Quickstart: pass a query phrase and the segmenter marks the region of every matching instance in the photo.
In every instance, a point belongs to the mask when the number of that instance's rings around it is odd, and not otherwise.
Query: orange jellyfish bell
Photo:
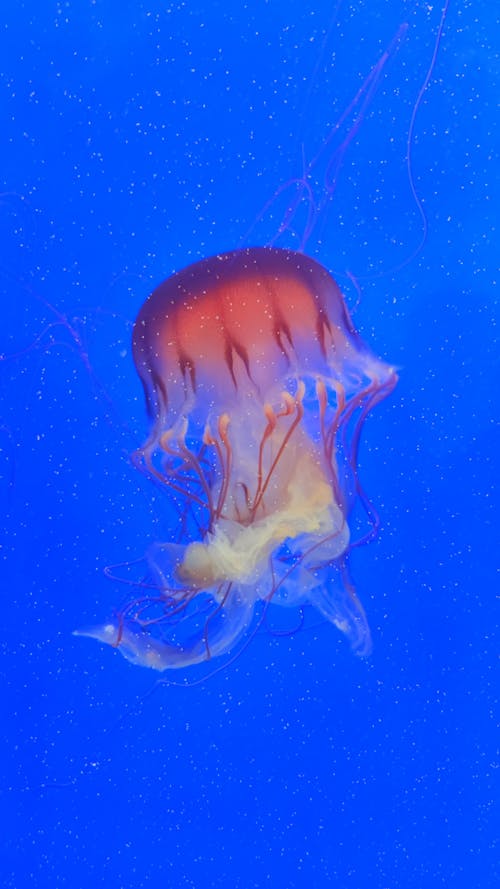
[[[197,262],[167,279],[147,298],[134,324],[133,357],[141,379],[152,424],[150,435],[136,457],[142,466],[170,495],[174,508],[170,541],[151,545],[147,557],[153,584],[112,622],[83,632],[119,648],[128,660],[160,670],[189,666],[233,650],[237,642],[255,623],[256,606],[310,604],[347,636],[356,652],[364,655],[371,648],[367,619],[347,573],[347,558],[351,547],[349,517],[356,502],[361,502],[373,527],[377,518],[361,488],[357,468],[357,452],[362,424],[369,410],[392,390],[397,378],[393,369],[374,356],[356,333],[337,283],[321,265],[301,252],[265,247],[237,250]]]

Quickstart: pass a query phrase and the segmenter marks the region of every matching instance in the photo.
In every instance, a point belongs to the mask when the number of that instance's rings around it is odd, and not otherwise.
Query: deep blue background
[[[452,0],[431,81],[418,111],[412,146],[414,180],[428,220],[428,240],[415,257],[423,226],[408,183],[405,159],[410,116],[433,54],[441,9],[411,0],[368,0],[337,4],[289,0],[184,3],[32,0],[3,6],[0,45],[1,174],[1,309],[2,585],[0,751],[0,885],[6,889],[37,887],[344,887],[379,889],[497,886],[497,746],[498,514],[494,515],[499,438],[497,307],[499,170],[497,3]],[[410,23],[406,40],[391,63],[345,160],[337,192],[307,248],[335,273],[352,305],[357,297],[348,276],[356,276],[363,292],[355,322],[375,350],[400,368],[399,387],[366,424],[361,459],[363,480],[383,519],[378,543],[355,553],[352,569],[374,633],[374,655],[359,661],[330,625],[279,639],[261,632],[236,663],[197,687],[161,687],[143,701],[155,678],[109,650],[71,635],[73,628],[108,617],[124,597],[123,587],[103,577],[104,566],[142,556],[148,543],[169,533],[165,504],[127,461],[147,430],[141,394],[128,346],[133,318],[152,286],[193,259],[238,246],[281,181],[301,173],[302,153],[310,160],[402,22]],[[277,223],[268,215],[253,229],[249,242],[266,243]]]

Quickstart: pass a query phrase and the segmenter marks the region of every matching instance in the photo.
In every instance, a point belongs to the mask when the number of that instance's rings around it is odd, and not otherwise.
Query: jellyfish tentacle
[[[283,411],[277,414],[277,418],[286,417],[291,415],[295,412],[296,415],[281,442],[265,478],[258,489],[254,501],[252,509],[252,518],[254,518],[261,503],[273,475],[286,447],[300,423],[302,419],[304,411],[302,402],[305,390],[304,384],[300,380],[294,400],[288,392],[283,392],[282,395],[285,402],[285,407]]]

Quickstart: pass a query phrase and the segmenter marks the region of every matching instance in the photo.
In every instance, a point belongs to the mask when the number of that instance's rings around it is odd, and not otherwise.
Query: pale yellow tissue
[[[331,559],[344,550],[348,539],[348,530],[339,507],[334,503],[331,489],[320,466],[312,455],[305,453],[296,461],[294,473],[285,489],[287,495],[281,499],[280,508],[248,525],[222,518],[203,542],[197,542],[188,546],[179,573],[180,577],[193,583],[209,587],[221,582],[255,583],[263,572],[267,570],[269,556],[283,541],[303,535],[312,537],[306,544],[311,546],[325,538],[329,540],[328,549]],[[337,541],[334,545],[331,539],[337,537]]]

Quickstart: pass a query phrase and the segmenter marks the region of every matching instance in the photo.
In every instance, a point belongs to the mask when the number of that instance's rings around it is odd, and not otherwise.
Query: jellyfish
[[[196,665],[225,654],[231,657],[251,635],[269,607],[310,606],[346,636],[355,652],[365,656],[370,650],[370,629],[349,573],[349,553],[355,544],[349,522],[357,503],[364,509],[370,529],[363,541],[376,534],[377,516],[359,482],[357,462],[361,430],[368,412],[391,392],[397,380],[395,369],[374,356],[353,325],[341,291],[327,269],[303,253],[275,247],[238,249],[202,260],[174,274],[153,291],[140,310],[133,331],[133,360],[142,383],[151,424],[148,438],[134,456],[135,462],[168,494],[172,516],[170,539],[152,544],[147,551],[148,577],[136,598],[107,623],[78,632],[116,647],[129,661],[161,671]]]

